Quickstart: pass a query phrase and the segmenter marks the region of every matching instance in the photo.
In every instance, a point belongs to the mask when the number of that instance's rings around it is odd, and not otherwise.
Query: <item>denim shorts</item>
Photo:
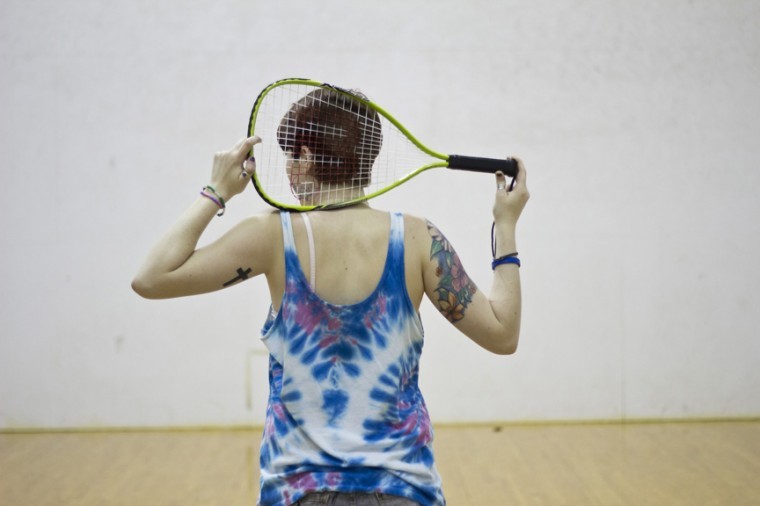
[[[295,506],[420,506],[419,503],[403,497],[378,493],[355,493],[333,492],[318,492],[309,494],[292,505]]]

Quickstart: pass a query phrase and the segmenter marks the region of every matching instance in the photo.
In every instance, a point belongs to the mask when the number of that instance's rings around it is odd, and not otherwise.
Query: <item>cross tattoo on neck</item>
[[[243,268],[238,268],[236,271],[238,275],[234,278],[230,280],[223,284],[223,288],[231,285],[238,281],[242,281],[247,279],[250,277],[249,275],[252,271],[251,267],[243,271]]]

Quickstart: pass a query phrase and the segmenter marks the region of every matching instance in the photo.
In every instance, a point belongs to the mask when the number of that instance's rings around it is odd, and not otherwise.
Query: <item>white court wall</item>
[[[518,229],[524,291],[524,321],[520,348],[514,357],[493,356],[469,343],[424,301],[422,311],[427,336],[422,366],[422,387],[436,422],[726,417],[760,416],[759,315],[760,199],[760,4],[752,1],[449,1],[105,1],[4,0],[0,5],[0,167],[5,182],[0,215],[0,428],[226,425],[261,424],[266,390],[266,356],[257,336],[269,303],[262,279],[204,297],[159,302],[142,300],[130,291],[129,282],[151,244],[193,200],[206,180],[213,152],[228,147],[244,134],[251,103],[262,86],[284,76],[310,77],[360,89],[394,113],[425,142],[444,151],[491,156],[520,155],[527,164],[532,197]],[[439,172],[424,174],[374,204],[428,217],[446,233],[481,289],[490,286],[489,228],[493,181],[489,176]],[[247,215],[267,209],[252,191],[236,199],[225,217],[214,220],[204,243]]]

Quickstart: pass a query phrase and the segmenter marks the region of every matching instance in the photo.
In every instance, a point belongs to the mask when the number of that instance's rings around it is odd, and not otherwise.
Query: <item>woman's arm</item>
[[[210,198],[199,196],[196,200],[152,249],[132,282],[133,289],[142,296],[148,298],[170,298],[209,292],[229,286],[265,271],[270,241],[256,240],[268,232],[270,220],[267,216],[251,218],[240,223],[215,242],[201,249],[196,249],[200,237],[212,219],[219,211],[217,204]],[[214,158],[210,185],[227,202],[244,190],[255,167],[253,160],[246,160],[247,155],[260,138],[255,137],[241,140],[229,151],[217,153]]]
[[[493,272],[493,280],[490,295],[484,294],[467,275],[454,249],[445,237],[435,226],[428,222],[429,248],[423,259],[423,275],[426,294],[443,315],[462,332],[485,349],[498,354],[510,354],[516,351],[519,338],[521,313],[521,297],[519,267],[512,263],[498,265]],[[518,172],[513,190],[507,191],[505,176],[500,173],[496,175],[497,187],[493,211],[495,227],[496,258],[517,252],[515,233],[518,219],[529,197],[526,185],[526,173],[522,162],[518,160]]]

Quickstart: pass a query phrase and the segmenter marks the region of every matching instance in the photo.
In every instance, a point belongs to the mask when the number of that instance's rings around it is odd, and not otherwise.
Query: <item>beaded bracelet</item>
[[[496,270],[495,269],[498,265],[507,264],[514,264],[520,267],[521,265],[520,259],[516,256],[519,254],[515,252],[498,258],[492,261],[492,269]]]

